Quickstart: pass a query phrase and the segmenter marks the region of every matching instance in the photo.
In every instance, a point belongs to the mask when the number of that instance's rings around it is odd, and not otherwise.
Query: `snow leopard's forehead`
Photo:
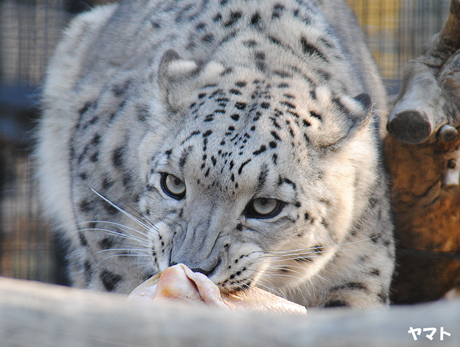
[[[312,117],[321,117],[318,112],[309,112],[304,103],[297,108],[298,93],[289,89],[289,85],[286,81],[268,82],[257,78],[249,80],[237,80],[227,86],[217,85],[207,86],[198,91],[196,99],[189,104],[180,131],[166,140],[165,149],[168,159],[183,170],[205,181],[209,176],[227,182],[229,186],[242,185],[237,180],[252,166],[257,166],[260,173],[251,172],[251,176],[258,175],[259,181],[252,182],[256,185],[260,185],[266,172],[284,161],[293,161],[298,151],[306,151],[309,141],[305,131],[315,120],[311,120]]]
[[[255,73],[251,75],[238,73],[237,67],[234,72],[228,73],[215,83],[199,86],[192,92],[196,95],[184,105],[180,119],[181,128],[177,128],[174,121],[174,129],[167,138],[162,148],[170,159],[179,167],[198,177],[221,176],[235,184],[236,178],[251,164],[266,168],[280,166],[289,163],[288,171],[299,169],[305,171],[308,167],[309,158],[321,147],[335,143],[347,134],[341,129],[337,131],[337,123],[352,120],[353,113],[363,113],[363,106],[361,102],[345,96],[334,96],[327,87],[311,88],[299,78],[282,76],[271,76],[270,80]],[[297,162],[302,162],[300,169]]]

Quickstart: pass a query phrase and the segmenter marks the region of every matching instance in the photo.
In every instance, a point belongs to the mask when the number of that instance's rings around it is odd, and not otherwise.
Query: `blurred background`
[[[39,104],[41,88],[47,63],[61,35],[62,30],[72,17],[97,5],[110,2],[101,0],[0,0],[0,276],[41,281],[67,285],[61,247],[46,223],[40,216],[40,208],[36,194],[36,186],[33,179],[33,166],[30,158],[33,146],[33,129],[40,115]],[[347,0],[348,4],[354,10],[366,36],[367,41],[379,67],[389,94],[397,94],[400,87],[403,69],[406,61],[420,55],[423,46],[441,27],[447,17],[450,0]]]

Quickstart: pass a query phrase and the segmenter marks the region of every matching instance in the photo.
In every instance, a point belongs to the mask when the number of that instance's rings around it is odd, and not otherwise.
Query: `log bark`
[[[391,300],[395,303],[413,303],[437,300],[460,283],[460,188],[458,184],[460,163],[459,159],[460,136],[451,142],[424,143],[416,145],[408,145],[388,136],[386,140],[385,155],[389,172],[392,179],[392,205],[394,212],[396,246],[396,268],[392,286]]]
[[[211,308],[206,306],[187,306],[175,304],[161,304],[130,302],[121,296],[98,293],[31,282],[7,279],[0,279],[0,346],[5,347],[35,346],[52,347],[148,346],[163,347],[185,346],[189,347],[228,346],[268,347],[273,346],[375,346],[433,346],[458,347],[460,343],[460,301],[441,302],[412,308],[400,307],[376,311],[360,311],[348,309],[310,310],[307,316],[235,312]],[[421,332],[416,341],[408,331],[411,327],[420,329],[434,327],[438,330],[431,341],[426,336],[427,332]],[[440,340],[440,328],[451,334]]]

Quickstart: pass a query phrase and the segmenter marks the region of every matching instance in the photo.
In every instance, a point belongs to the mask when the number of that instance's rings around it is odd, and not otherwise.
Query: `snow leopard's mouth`
[[[272,311],[305,314],[306,310],[303,306],[296,304],[285,299],[258,288],[250,287],[246,287],[245,290],[234,291],[230,293],[224,292],[207,277],[201,273],[193,271],[183,264],[178,264],[165,269],[161,274],[157,274],[140,285],[132,291],[128,298],[132,300],[145,299],[160,301],[178,301],[188,303],[203,303],[209,306],[232,310],[239,309],[254,311]]]

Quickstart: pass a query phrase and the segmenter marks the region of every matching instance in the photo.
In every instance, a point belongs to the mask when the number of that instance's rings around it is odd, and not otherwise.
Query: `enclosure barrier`
[[[147,346],[164,347],[185,346],[189,347],[226,346],[258,346],[262,347],[277,346],[332,346],[429,346],[460,347],[460,300],[445,301],[417,306],[396,307],[374,311],[364,311],[344,309],[310,310],[306,316],[269,314],[245,312],[232,312],[208,307],[179,304],[159,304],[148,302],[129,302],[123,296],[93,292],[28,281],[0,278],[0,345],[4,347],[17,346],[65,347],[84,346]]]

